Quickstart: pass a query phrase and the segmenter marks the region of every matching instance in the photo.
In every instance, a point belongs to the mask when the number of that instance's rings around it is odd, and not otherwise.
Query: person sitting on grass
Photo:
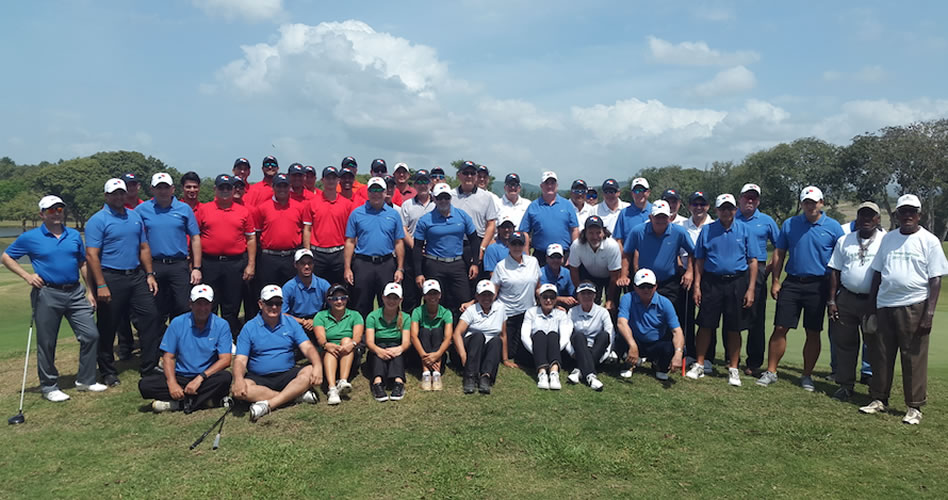
[[[663,381],[668,380],[668,369],[677,370],[681,368],[684,339],[674,306],[668,299],[656,292],[657,281],[654,272],[646,268],[640,268],[633,277],[634,293],[626,293],[620,301],[617,324],[617,329],[629,345],[627,360],[632,370],[641,365],[641,360],[651,360],[656,379]]]
[[[480,280],[476,286],[475,304],[466,308],[462,314],[454,331],[454,341],[461,363],[464,367],[463,393],[468,394],[474,393],[476,387],[482,394],[490,394],[492,385],[496,382],[497,369],[502,358],[505,365],[512,367],[517,367],[508,357],[508,349],[505,308],[502,302],[495,301],[496,291],[494,284],[489,280]]]
[[[595,304],[596,292],[596,285],[590,281],[583,281],[577,288],[579,305],[570,309],[568,315],[573,327],[573,332],[566,350],[575,358],[577,366],[566,379],[569,383],[578,384],[581,380],[586,382],[592,390],[601,391],[604,384],[597,377],[596,365],[605,361],[612,349],[615,334],[609,311],[603,307]]]
[[[163,374],[152,374],[139,379],[139,390],[143,398],[156,400],[151,405],[154,412],[183,410],[187,413],[205,406],[208,402],[219,403],[228,395],[233,378],[227,370],[232,360],[232,336],[227,322],[211,312],[214,293],[209,285],[197,285],[192,288],[190,294],[190,312],[177,316],[170,322],[159,347],[162,352]]]
[[[286,282],[282,287],[284,299],[283,304],[283,313],[294,319],[300,324],[311,341],[315,341],[313,320],[316,314],[324,308],[326,293],[330,287],[329,282],[313,273],[314,255],[311,250],[303,248],[296,251],[294,258],[294,265],[297,272],[295,276]]]
[[[408,315],[400,310],[403,294],[401,285],[391,281],[383,289],[382,307],[369,313],[365,320],[366,346],[371,353],[370,370],[373,375],[371,389],[373,397],[380,402],[401,400],[405,393],[405,383],[404,354],[410,344],[410,320]],[[393,381],[391,395],[386,394],[385,385],[388,380]]]
[[[351,393],[352,386],[348,380],[357,354],[357,346],[362,340],[364,329],[363,317],[357,312],[347,308],[349,295],[346,288],[340,284],[335,284],[329,289],[326,301],[329,305],[328,309],[318,312],[313,320],[313,328],[318,343],[323,353],[323,366],[328,387],[328,405],[338,405],[341,401],[341,397]]]
[[[556,390],[562,389],[559,377],[559,369],[561,365],[561,351],[565,349],[570,340],[573,330],[573,326],[565,311],[555,306],[558,298],[556,285],[548,283],[539,286],[538,293],[540,300],[540,304],[527,310],[521,329],[521,343],[533,356],[538,375],[537,388]]]
[[[444,355],[451,343],[453,334],[453,316],[448,309],[440,305],[441,291],[440,283],[436,280],[430,279],[422,282],[423,304],[413,310],[411,316],[411,342],[421,359],[422,369],[421,391],[427,391],[432,390],[439,391],[443,389],[441,375],[444,364]]]
[[[235,398],[252,402],[250,409],[250,421],[255,422],[275,409],[292,401],[316,404],[317,396],[313,388],[322,384],[323,370],[318,353],[297,322],[282,313],[283,292],[279,286],[270,284],[263,287],[258,304],[260,309],[259,314],[244,325],[237,339],[236,355],[233,366],[233,394]],[[297,346],[312,365],[296,366],[294,351]]]
[[[564,251],[562,245],[555,243],[551,243],[547,248],[546,252],[547,256],[546,264],[541,268],[540,275],[540,284],[549,283],[556,286],[558,296],[556,302],[560,306],[564,308],[569,308],[576,305],[578,300],[574,297],[575,291],[575,287],[572,281],[569,269],[565,266]]]

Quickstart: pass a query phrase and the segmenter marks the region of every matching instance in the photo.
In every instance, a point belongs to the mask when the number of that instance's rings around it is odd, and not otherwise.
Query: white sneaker
[[[617,363],[618,361],[618,356],[614,351],[610,351],[606,358],[605,363]]]
[[[880,400],[873,400],[870,404],[859,408],[859,411],[864,414],[870,414],[881,413],[886,411],[886,405]]]
[[[596,391],[601,391],[603,387],[603,383],[599,380],[596,374],[590,374],[585,378],[590,388]]]
[[[439,391],[443,390],[443,383],[441,378],[441,374],[438,372],[434,372],[432,375],[432,380],[431,391]]]
[[[538,389],[542,389],[545,390],[550,389],[549,379],[546,372],[542,372],[538,374],[538,381],[537,385]]]
[[[297,398],[295,402],[300,403],[316,404],[318,401],[318,397],[316,393],[311,388]]]
[[[352,389],[352,385],[346,379],[341,379],[337,381],[336,387],[341,396],[348,395]]]
[[[738,387],[742,386],[742,382],[740,376],[740,370],[737,368],[728,368],[729,375],[728,380],[729,385],[733,386]]]
[[[704,366],[695,362],[691,367],[686,373],[686,377],[696,380],[705,376]]]
[[[665,381],[669,380],[669,377],[667,372],[663,372],[657,371],[655,373],[655,378],[660,381]]]
[[[70,396],[59,389],[44,393],[44,398],[52,402],[63,402],[69,400]]]
[[[766,387],[777,382],[778,378],[776,372],[765,371],[756,382],[757,385]]]
[[[261,418],[269,414],[270,410],[268,401],[264,400],[265,401],[258,401],[254,403],[250,406],[250,422],[256,422]]]
[[[622,371],[619,374],[621,378],[628,379],[632,377],[633,376],[633,372],[631,369],[627,369]]]
[[[327,404],[330,405],[337,405],[341,403],[341,399],[339,395],[339,391],[335,387],[331,387],[329,390]]]
[[[919,408],[909,407],[907,410],[902,422],[906,424],[916,425],[920,424],[920,421],[922,417],[922,413]]]
[[[102,392],[108,389],[108,386],[100,383],[94,383],[90,385],[79,383],[77,381],[75,385],[78,392]]]
[[[578,384],[580,381],[581,372],[578,368],[574,368],[571,372],[567,377],[567,382],[571,384]]]
[[[549,388],[552,390],[559,390],[562,388],[561,383],[559,376],[559,371],[551,371],[549,374]]]
[[[420,386],[422,391],[432,391],[432,378],[430,372],[423,372]]]
[[[176,400],[172,401],[168,401],[154,400],[151,406],[154,413],[160,413],[168,411],[176,411],[180,409],[181,403]]]

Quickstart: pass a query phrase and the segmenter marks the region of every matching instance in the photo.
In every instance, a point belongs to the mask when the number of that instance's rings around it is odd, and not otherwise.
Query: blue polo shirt
[[[437,208],[421,216],[417,223],[413,234],[415,239],[425,241],[425,254],[441,258],[448,258],[461,257],[463,250],[463,243],[466,236],[476,232],[476,228],[470,216],[464,211],[451,206],[448,217],[443,216]]]
[[[613,238],[623,240],[627,239],[632,229],[641,224],[649,222],[649,216],[652,206],[651,202],[646,202],[644,209],[640,209],[633,203],[621,211],[618,216],[613,234]]]
[[[753,240],[746,224],[735,219],[729,228],[725,229],[719,220],[703,226],[695,245],[695,259],[704,259],[704,272],[720,275],[732,275],[748,269],[747,259],[755,258]]]
[[[575,293],[575,287],[572,282],[569,270],[566,266],[561,266],[558,275],[554,275],[552,270],[548,264],[541,268],[540,277],[540,284],[554,284],[557,288],[557,296],[573,296]]]
[[[841,225],[835,220],[821,213],[820,218],[811,224],[803,213],[787,219],[784,223],[777,239],[776,248],[788,250],[789,254],[785,268],[788,275],[804,277],[811,276],[825,276],[828,272],[827,266],[836,242],[844,234]]]
[[[232,353],[232,334],[227,321],[212,313],[203,329],[198,330],[194,323],[192,311],[180,315],[171,320],[159,347],[163,351],[175,355],[175,374],[187,377],[194,377],[206,370],[219,359],[219,355]]]
[[[559,243],[566,250],[572,242],[572,229],[578,227],[578,220],[575,207],[571,202],[557,194],[552,204],[545,203],[542,196],[529,204],[520,223],[519,230],[531,233],[531,247],[545,252],[547,247],[553,243]]]
[[[404,229],[399,215],[396,210],[384,203],[380,209],[375,210],[367,200],[364,204],[354,209],[348,219],[345,234],[346,238],[357,238],[355,249],[355,254],[378,257],[393,254],[396,241],[405,237]]]
[[[317,312],[323,309],[326,294],[330,286],[328,281],[313,274],[310,285],[306,286],[296,275],[282,286],[283,296],[282,312],[297,317],[313,318]]]
[[[124,214],[119,214],[111,209],[107,204],[102,209],[89,218],[85,227],[86,247],[101,249],[100,260],[102,267],[120,270],[134,269],[140,265],[140,244],[146,242],[144,227],[141,216],[133,210],[125,209]]]
[[[493,272],[498,262],[502,261],[509,253],[509,248],[500,242],[495,242],[487,247],[484,254],[483,267],[485,272]]]
[[[64,226],[63,231],[59,238],[51,234],[44,224],[39,227],[21,234],[4,252],[15,260],[25,255],[29,256],[35,272],[48,284],[55,284],[59,285],[77,283],[79,279],[79,267],[85,260],[85,248],[80,235],[78,231]]]
[[[772,217],[757,210],[754,213],[751,217],[745,218],[742,212],[738,210],[736,215],[736,219],[745,223],[752,236],[752,248],[755,258],[760,262],[766,262],[767,258],[767,242],[768,240],[775,245],[779,233],[779,229]]]
[[[625,252],[631,256],[636,249],[639,253],[638,267],[650,269],[654,271],[659,282],[669,279],[675,276],[677,272],[677,259],[682,248],[689,254],[694,254],[694,245],[689,234],[683,226],[669,223],[664,233],[660,236],[655,233],[651,221],[633,228],[623,243]]]
[[[141,217],[145,227],[146,235],[153,258],[166,259],[175,258],[182,259],[188,257],[188,236],[193,236],[201,234],[194,213],[188,205],[176,199],[172,198],[171,204],[166,208],[160,207],[153,198],[138,205],[135,210]]]
[[[289,370],[295,365],[295,355],[294,348],[309,340],[300,325],[293,319],[281,314],[279,323],[272,329],[267,326],[260,313],[244,325],[237,339],[236,354],[248,356],[248,371],[256,375],[265,375],[284,372]]]
[[[627,319],[636,343],[651,343],[661,340],[668,330],[676,328],[680,326],[676,312],[671,302],[666,298],[656,292],[647,307],[643,305],[637,294],[633,291],[622,296],[619,306],[618,317]]]

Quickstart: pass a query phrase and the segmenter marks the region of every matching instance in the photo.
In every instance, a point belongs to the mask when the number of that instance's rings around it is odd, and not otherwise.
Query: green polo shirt
[[[402,340],[403,330],[410,330],[410,320],[407,313],[401,312],[402,320],[402,329],[398,328],[397,319],[390,324],[385,322],[383,315],[383,309],[379,308],[369,313],[366,319],[365,325],[367,329],[371,328],[375,330],[374,334],[376,343],[401,343]]]
[[[431,318],[427,312],[427,306],[423,304],[412,311],[411,318],[412,323],[418,323],[420,328],[425,329],[431,329],[442,328],[447,324],[453,323],[453,317],[450,311],[443,306],[439,305],[435,317]]]
[[[313,321],[314,326],[321,326],[325,328],[327,342],[337,343],[344,338],[353,338],[353,326],[365,324],[360,314],[354,310],[346,309],[342,318],[338,321],[333,317],[330,310],[324,310],[317,313]]]

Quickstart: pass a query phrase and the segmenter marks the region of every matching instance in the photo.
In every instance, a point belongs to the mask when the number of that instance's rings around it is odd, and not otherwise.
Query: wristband
[[[201,267],[200,266],[196,266],[191,269],[194,270],[201,271]]]
[[[109,285],[105,284],[100,284],[102,285],[98,285],[97,288],[98,289],[106,288]]]
[[[147,271],[146,276],[152,276],[152,277],[156,276],[155,272],[148,272]]]
[[[203,379],[201,380],[206,380],[208,377],[205,372],[201,372],[198,376],[199,376]]]

